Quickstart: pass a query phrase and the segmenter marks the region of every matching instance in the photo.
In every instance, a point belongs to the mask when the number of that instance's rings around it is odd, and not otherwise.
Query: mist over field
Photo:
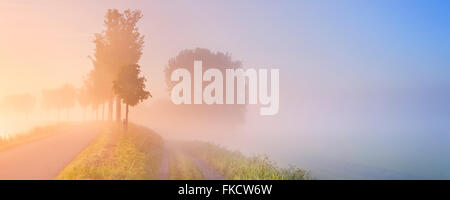
[[[47,109],[45,102],[45,91],[55,90],[68,83],[76,89],[81,88],[93,65],[88,57],[94,54],[94,34],[100,32],[106,9],[141,9],[144,16],[138,25],[146,41],[139,63],[152,97],[130,109],[130,121],[150,128],[165,138],[208,141],[249,155],[267,154],[284,166],[292,164],[310,171],[318,179],[450,179],[450,146],[450,23],[447,3],[437,2],[382,1],[376,2],[347,1],[325,5],[312,1],[291,2],[283,1],[278,4],[265,1],[254,7],[251,2],[231,1],[199,1],[196,5],[180,0],[176,4],[163,1],[105,1],[72,3],[76,1],[6,1],[0,2],[0,28],[0,48],[0,137],[10,137],[33,128],[58,122],[108,119],[106,108],[100,107],[97,114],[91,107],[86,111],[77,103],[67,109]],[[167,82],[169,62],[184,50],[198,51],[197,47],[205,50],[198,54],[207,57],[213,55],[210,62],[214,64],[223,58],[235,68],[280,68],[280,109],[278,114],[271,116],[259,116],[259,109],[268,105],[211,105],[174,105],[170,98],[170,86]],[[223,69],[231,66],[207,66]],[[122,104],[122,117],[126,108]]]

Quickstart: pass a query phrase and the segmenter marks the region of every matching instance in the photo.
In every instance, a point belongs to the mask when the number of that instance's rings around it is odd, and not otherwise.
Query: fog
[[[311,171],[314,177],[332,179],[344,178],[379,179],[450,178],[449,141],[450,121],[449,42],[448,18],[439,14],[445,6],[420,6],[408,5],[408,9],[400,9],[396,3],[380,3],[347,2],[340,5],[315,3],[304,1],[291,4],[285,2],[277,4],[266,2],[256,7],[248,2],[233,1],[221,2],[202,1],[197,5],[182,1],[176,3],[161,1],[99,1],[95,2],[55,1],[35,2],[34,1],[0,1],[0,136],[7,137],[43,125],[67,121],[97,120],[96,112],[90,107],[85,116],[84,109],[77,103],[69,109],[45,109],[43,91],[56,89],[68,83],[77,89],[82,88],[85,78],[94,67],[88,56],[93,56],[95,33],[101,33],[104,15],[109,8],[142,10],[144,19],[137,25],[145,38],[142,56],[139,63],[153,97],[130,109],[130,121],[149,127],[168,139],[183,139],[209,141],[249,155],[268,154],[282,166],[292,164]],[[259,116],[259,110],[262,105],[248,105],[243,109],[231,105],[223,107],[188,105],[175,105],[171,102],[165,69],[171,60],[183,50],[200,48],[231,55],[232,61],[240,61],[243,68],[280,68],[280,111],[275,116]],[[35,98],[35,105],[27,111],[8,110],[13,107],[22,108],[23,103],[4,100],[19,95],[29,95]],[[100,107],[98,119],[107,119],[107,112]],[[206,66],[224,68],[228,66]]]
[[[241,124],[227,123],[226,113],[209,113],[205,115],[195,112],[174,112],[184,105],[174,106],[167,100],[167,106],[173,107],[173,111],[157,103],[148,105],[148,112],[133,116],[140,124],[147,124],[167,138],[198,140],[213,142],[233,150],[239,150],[247,155],[268,154],[283,166],[291,164],[310,170],[317,178],[334,179],[417,179],[423,178],[440,179],[449,177],[450,160],[442,156],[449,152],[447,145],[450,140],[448,121],[450,117],[448,109],[437,105],[447,102],[449,97],[429,98],[433,96],[440,96],[439,91],[419,90],[409,92],[405,91],[360,91],[356,93],[343,92],[335,94],[327,93],[318,93],[299,86],[291,86],[299,90],[296,96],[282,92],[280,112],[277,116],[259,116],[259,106],[248,106],[245,121]]]

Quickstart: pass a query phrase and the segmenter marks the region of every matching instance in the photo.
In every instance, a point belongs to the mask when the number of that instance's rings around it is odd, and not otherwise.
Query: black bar
[[[136,198],[143,199],[175,199],[179,200],[188,199],[212,199],[216,200],[229,199],[253,199],[257,200],[272,199],[286,199],[286,197],[297,197],[293,199],[320,199],[330,197],[342,197],[362,195],[363,199],[371,197],[384,198],[396,196],[400,197],[411,196],[422,194],[438,194],[447,191],[450,185],[450,181],[321,181],[317,180],[307,181],[234,181],[230,180],[216,181],[180,181],[175,181],[0,181],[0,189],[4,192],[10,192],[14,190],[21,191],[16,195],[29,194],[43,194],[50,195],[58,193],[63,194],[64,200],[68,194],[71,197],[79,196],[81,198],[98,196],[100,198],[107,197],[132,199]],[[195,187],[197,192],[204,192],[203,187],[212,188],[211,193],[207,197],[207,193],[185,194],[180,194],[181,188],[185,189],[187,187]],[[261,190],[257,195],[255,188],[260,188],[263,186],[271,186],[271,192],[263,194]],[[249,190],[245,191],[242,187],[253,187],[253,194],[249,194]],[[230,190],[231,186],[235,189]]]

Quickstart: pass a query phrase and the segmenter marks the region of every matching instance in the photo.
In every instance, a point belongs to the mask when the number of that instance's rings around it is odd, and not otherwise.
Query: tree
[[[73,86],[69,84],[65,84],[60,88],[58,90],[58,94],[60,97],[61,108],[62,108],[66,109],[67,115],[67,120],[69,120],[69,117],[70,109],[74,107],[76,103],[76,90]]]
[[[60,111],[64,108],[63,99],[61,95],[60,94],[60,89],[51,89],[47,90],[44,90],[42,96],[42,105],[44,109],[51,110],[56,110],[57,112],[58,117],[57,117],[59,122],[60,118]]]
[[[96,39],[93,41],[96,47],[95,49],[94,58],[89,56],[93,64],[94,68],[88,75],[87,79],[85,81],[85,85],[88,84],[90,85],[85,87],[88,89],[90,100],[90,105],[94,107],[94,109],[98,116],[98,106],[103,103],[103,113],[104,111],[104,104],[108,101],[108,108],[109,112],[108,117],[111,122],[113,114],[113,98],[114,96],[112,88],[112,83],[114,79],[115,75],[109,68],[107,63],[108,57],[108,52],[107,45],[105,40],[105,36],[101,34],[96,34],[95,37]],[[96,105],[92,104],[95,103]]]
[[[56,90],[43,90],[42,95],[42,100],[41,105],[44,109],[49,110],[57,110],[58,112],[58,121],[59,119],[59,110],[56,97],[57,97],[56,92]]]
[[[66,84],[61,87],[56,89],[44,90],[43,93],[42,105],[45,109],[52,110],[57,110],[58,114],[58,120],[60,120],[60,111],[64,109],[66,109],[67,113],[67,121],[69,118],[69,113],[70,109],[74,107],[76,102],[76,90],[73,86],[69,84]]]
[[[102,115],[102,119],[104,119],[105,104],[112,96],[113,91],[112,90],[112,80],[108,78],[108,74],[104,73],[101,68],[96,67],[90,72],[84,82],[83,88],[87,91],[85,91],[88,99],[89,99],[89,104],[93,109],[96,113],[96,118],[98,121],[98,112],[100,105],[102,105],[103,111]],[[112,105],[112,101],[110,101],[110,105]]]
[[[152,96],[151,96],[150,92],[146,91],[146,85],[145,87],[146,78],[140,75],[140,66],[136,64],[133,64],[122,67],[119,73],[116,81],[114,81],[114,85],[113,87],[115,92],[123,101],[126,105],[125,131],[127,130],[128,124],[128,120],[129,106],[134,106]]]
[[[87,79],[84,80],[84,85],[78,90],[77,99],[79,104],[83,109],[83,120],[86,120],[86,115],[88,107],[90,106],[92,102],[91,99],[92,99],[91,97],[89,85],[88,82],[90,81]]]
[[[194,80],[194,61],[202,61],[203,69],[205,71],[211,68],[219,69],[224,74],[226,74],[226,69],[237,69],[242,68],[242,62],[231,59],[231,54],[219,52],[213,52],[208,49],[202,48],[198,48],[192,49],[183,50],[176,56],[170,59],[164,71],[165,72],[166,82],[170,92],[177,83],[171,81],[171,76],[173,71],[180,68],[183,68],[189,71],[191,75],[191,81]],[[219,105],[218,104],[212,105],[208,105],[204,104],[200,105],[190,104],[192,105],[183,105],[183,109],[190,109],[195,110],[197,118],[205,119],[210,121],[211,117],[218,117],[215,121],[219,123],[225,122],[229,123],[225,126],[231,128],[237,125],[245,122],[246,104],[237,104],[229,105],[225,104]],[[226,85],[225,78],[222,85]],[[203,84],[203,91],[207,84]],[[237,96],[235,84],[235,97]],[[191,102],[193,102],[193,94],[192,96]],[[192,82],[191,88],[193,88],[193,81]],[[216,114],[220,112],[220,115]]]
[[[122,13],[115,9],[109,9],[106,14],[104,23],[105,29],[100,33],[96,34],[96,38],[94,42],[96,46],[94,57],[91,59],[94,65],[94,71],[97,71],[96,76],[100,76],[107,84],[103,85],[103,90],[108,91],[112,91],[112,85],[121,70],[121,67],[133,64],[137,64],[141,56],[144,43],[144,37],[138,31],[137,24],[142,17],[141,11],[137,10],[126,10]],[[116,120],[121,121],[121,98],[116,94]],[[109,100],[109,118],[112,118],[113,93],[107,97]]]

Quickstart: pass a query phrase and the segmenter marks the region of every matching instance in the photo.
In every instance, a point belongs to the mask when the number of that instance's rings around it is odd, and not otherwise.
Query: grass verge
[[[110,124],[104,126],[96,140],[83,150],[55,179],[61,180],[131,180],[154,179],[156,178],[160,163],[162,152],[162,138],[151,130],[134,124],[130,124],[128,132],[120,131],[120,127],[115,124]]]
[[[292,166],[285,168],[278,167],[275,161],[271,160],[267,155],[247,157],[236,151],[230,151],[225,148],[210,143],[200,142],[179,142],[179,147],[183,148],[186,153],[189,153],[206,162],[227,178],[234,180],[308,180],[313,179],[308,172],[302,169]]]

